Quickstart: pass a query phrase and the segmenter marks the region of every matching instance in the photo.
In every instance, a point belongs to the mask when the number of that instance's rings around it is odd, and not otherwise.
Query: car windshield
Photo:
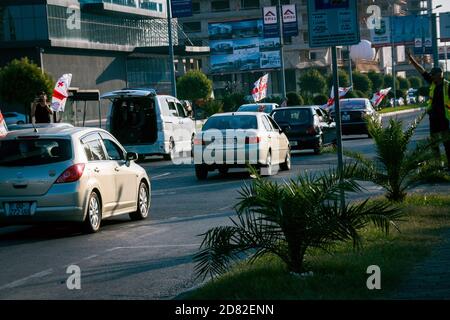
[[[243,112],[261,112],[270,113],[273,109],[271,105],[242,105],[238,110],[238,111]]]
[[[5,113],[4,112],[3,117],[6,118],[16,117],[16,114],[12,113]]]
[[[19,166],[31,166],[47,164],[65,161],[71,159],[72,155],[72,150],[70,140],[64,139],[19,139],[15,140],[0,140],[0,152],[1,156],[0,161],[0,166],[10,167]]]
[[[362,100],[343,100],[342,102],[341,100],[340,106],[341,110],[365,109],[366,107],[366,101]]]
[[[203,131],[212,129],[225,130],[231,129],[235,130],[240,129],[258,129],[257,120],[257,116],[247,115],[240,116],[236,115],[234,116],[218,116],[209,118],[203,127]]]
[[[284,123],[295,124],[293,125],[302,124],[306,124],[311,122],[312,120],[311,113],[310,109],[306,108],[302,109],[282,110],[278,110],[274,112],[273,117],[277,123],[281,124]]]

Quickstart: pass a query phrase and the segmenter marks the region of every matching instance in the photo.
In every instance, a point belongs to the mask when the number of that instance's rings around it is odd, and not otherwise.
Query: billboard
[[[439,15],[440,23],[440,36],[441,42],[445,42],[450,41],[450,13],[442,13]]]
[[[208,26],[211,53],[210,60],[210,73],[229,73],[268,69],[281,68],[280,45],[280,41],[279,37],[271,38],[264,38],[263,31],[263,19],[253,19],[251,20],[245,20],[214,23],[210,23]]]

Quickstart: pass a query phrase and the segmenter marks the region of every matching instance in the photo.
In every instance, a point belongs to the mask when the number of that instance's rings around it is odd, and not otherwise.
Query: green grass
[[[382,109],[377,112],[381,114],[386,113],[393,112],[406,110],[415,109],[423,107],[423,105],[404,105],[406,106],[401,106],[393,108],[394,107],[387,107]]]
[[[313,276],[302,278],[289,274],[281,260],[273,256],[266,256],[257,260],[253,265],[242,262],[235,266],[226,274],[208,283],[202,287],[181,297],[183,299],[223,299],[227,300],[268,299],[296,300],[301,299],[387,299],[391,295],[415,264],[426,258],[433,247],[441,241],[440,235],[443,230],[450,227],[450,196],[426,196],[409,196],[403,205],[406,214],[403,221],[399,222],[400,233],[393,229],[388,237],[371,227],[363,231],[364,242],[362,250],[355,250],[350,242],[337,245],[328,253],[321,250],[310,250],[305,260],[307,268],[313,272]],[[369,265],[378,265],[381,269],[381,282],[382,290],[368,290],[366,286],[368,275],[366,271]]]

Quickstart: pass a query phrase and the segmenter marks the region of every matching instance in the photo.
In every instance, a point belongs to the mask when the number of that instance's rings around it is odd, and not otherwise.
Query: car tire
[[[198,165],[195,165],[195,173],[198,180],[206,180],[208,175],[208,169],[206,165],[202,164]]]
[[[269,151],[267,155],[265,167],[261,168],[261,175],[267,176],[271,176],[273,175],[273,171],[272,158],[271,151]]]
[[[292,170],[291,169],[291,152],[289,149],[286,154],[285,160],[280,166],[281,170],[286,171]]]
[[[195,136],[193,135],[192,134],[191,143],[191,149],[190,154],[191,158],[194,158],[194,140]]]
[[[136,211],[129,214],[131,220],[135,221],[142,220],[146,219],[148,217],[150,206],[150,194],[149,189],[146,184],[147,183],[141,182],[139,186],[137,198],[137,209]]]
[[[168,161],[172,161],[175,157],[175,144],[173,138],[170,138],[169,151],[169,153],[164,155],[164,160]]]
[[[96,192],[92,192],[87,203],[86,216],[83,226],[83,231],[86,233],[95,233],[99,231],[101,225],[102,217],[101,203],[98,195]]]
[[[230,169],[226,166],[220,166],[219,169],[219,173],[224,176],[227,175],[227,174],[229,170]]]

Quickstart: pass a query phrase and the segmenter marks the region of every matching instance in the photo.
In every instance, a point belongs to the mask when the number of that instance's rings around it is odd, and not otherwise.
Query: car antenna
[[[38,130],[32,120],[31,119],[31,123],[33,127],[35,133],[38,133]]]

